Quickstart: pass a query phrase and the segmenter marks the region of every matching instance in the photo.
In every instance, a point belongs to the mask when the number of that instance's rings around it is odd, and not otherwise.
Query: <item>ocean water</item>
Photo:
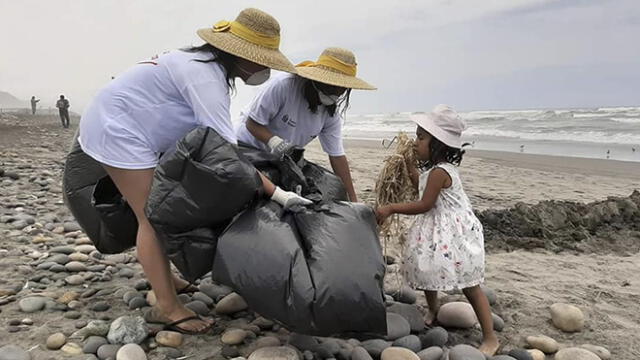
[[[640,162],[640,107],[604,107],[592,109],[570,109],[502,111],[476,111],[460,113],[467,123],[467,129],[463,135],[463,140],[472,144],[473,149],[512,152],[619,160]],[[343,131],[345,138],[382,140],[393,138],[400,130],[414,135],[416,126],[410,121],[410,113],[395,113],[391,114],[347,115]]]

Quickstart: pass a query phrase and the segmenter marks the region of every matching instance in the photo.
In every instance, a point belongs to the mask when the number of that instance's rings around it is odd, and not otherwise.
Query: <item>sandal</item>
[[[159,313],[155,307],[150,308],[144,315],[144,320],[149,323],[162,324],[163,326],[163,330],[168,330],[178,332],[187,335],[199,335],[208,333],[213,326],[213,322],[204,328],[200,330],[189,330],[182,327],[178,326],[179,325],[192,320],[198,320],[206,322],[204,318],[198,315],[188,316],[182,319],[172,322],[168,319]]]
[[[178,295],[183,294],[191,294],[199,291],[199,288],[196,286],[190,283],[188,283],[188,284],[181,288],[176,290]]]

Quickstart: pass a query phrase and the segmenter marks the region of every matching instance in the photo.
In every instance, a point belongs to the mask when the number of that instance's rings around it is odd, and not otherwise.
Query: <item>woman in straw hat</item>
[[[351,201],[357,201],[347,159],[342,142],[342,117],[348,107],[352,89],[375,90],[375,87],[356,77],[357,67],[354,54],[349,50],[338,48],[326,48],[316,62],[306,61],[296,66],[297,75],[281,74],[274,76],[261,90],[246,110],[242,111],[242,122],[237,131],[238,140],[274,153],[286,153],[297,147],[304,147],[318,136],[323,149],[328,154],[333,171],[342,179]]]
[[[196,32],[207,43],[200,47],[170,52],[138,64],[111,82],[99,92],[82,116],[78,140],[84,152],[101,163],[135,213],[139,224],[137,239],[137,255],[157,297],[157,304],[150,313],[154,321],[165,323],[167,328],[186,333],[201,333],[209,330],[212,321],[200,318],[180,303],[177,296],[177,290],[193,291],[189,284],[171,274],[170,265],[143,210],[148,196],[159,155],[169,150],[192,129],[201,126],[211,127],[230,143],[236,143],[236,136],[230,121],[230,92],[234,87],[234,79],[240,77],[246,84],[257,85],[267,80],[271,69],[294,72],[294,67],[279,50],[280,28],[278,22],[271,16],[257,9],[244,9],[234,21],[220,21],[210,28],[201,29]],[[265,193],[285,207],[308,201],[295,194],[283,191],[263,177]]]

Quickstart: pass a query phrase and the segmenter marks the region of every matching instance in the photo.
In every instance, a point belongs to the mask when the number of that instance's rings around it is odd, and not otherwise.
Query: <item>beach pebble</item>
[[[281,345],[281,340],[274,336],[264,336],[266,337],[261,337],[256,340],[254,344],[256,349],[258,348],[265,347],[276,347]]]
[[[82,272],[87,271],[87,269],[86,265],[81,262],[77,261],[71,261],[66,264],[65,265],[65,269],[70,272]]]
[[[84,262],[88,261],[89,258],[88,255],[82,253],[76,252],[69,255],[69,258],[71,261]]]
[[[422,348],[421,340],[418,336],[414,335],[408,335],[394,341],[392,345],[394,347],[400,347],[408,349],[414,352],[419,352]]]
[[[257,318],[251,323],[257,325],[260,329],[265,330],[271,329],[273,327],[274,323],[273,321],[260,316],[260,317]]]
[[[199,301],[205,304],[209,307],[213,305],[214,305],[214,300],[207,295],[201,292],[196,292],[192,295],[192,299],[195,301]]]
[[[79,245],[75,247],[73,252],[77,252],[85,254],[89,254],[97,249],[92,245]]]
[[[353,349],[351,353],[350,358],[352,360],[374,360],[371,356],[367,351],[367,350],[362,347],[358,346]]]
[[[124,268],[119,271],[118,272],[118,276],[121,277],[129,279],[130,278],[134,277],[135,273],[133,269],[128,268]]]
[[[409,335],[411,331],[410,326],[408,322],[405,318],[400,315],[393,313],[387,313],[387,334],[386,339],[392,341],[408,335]]]
[[[62,333],[56,333],[49,336],[46,341],[46,347],[51,350],[57,350],[61,348],[66,342],[67,340],[66,336]]]
[[[119,349],[116,354],[116,360],[146,360],[147,358],[145,351],[137,344],[126,344]]]
[[[325,339],[323,342],[317,345],[314,351],[319,356],[324,359],[332,358],[339,352],[341,348],[339,343],[334,339]]]
[[[25,319],[21,320],[21,324],[24,325],[25,325],[29,326],[34,324],[34,321],[32,319],[28,318],[23,318]]]
[[[69,256],[65,254],[54,254],[46,259],[48,263],[49,262],[52,262],[57,264],[64,265],[71,261]]]
[[[386,311],[398,314],[405,318],[410,324],[411,332],[422,332],[425,328],[425,323],[422,314],[416,305],[406,304],[395,302],[388,306]]]
[[[0,360],[32,360],[31,354],[20,347],[15,345],[7,345],[0,348]]]
[[[83,352],[89,354],[96,354],[99,348],[103,345],[108,344],[108,342],[106,338],[98,336],[90,336],[85,342],[84,346],[83,347]]]
[[[608,360],[611,358],[611,354],[609,350],[604,347],[600,346],[597,346],[589,344],[584,344],[579,347],[585,349],[592,352],[602,359],[603,360]]]
[[[73,301],[79,298],[80,294],[78,292],[72,291],[67,291],[56,300],[60,303],[64,304],[68,304]]]
[[[125,292],[122,297],[123,301],[127,304],[129,304],[132,299],[136,297],[141,297],[144,295],[139,292],[134,290],[129,290]]]
[[[546,357],[544,352],[541,351],[537,349],[530,349],[526,351],[531,355],[531,356],[533,360],[545,360]]]
[[[36,312],[41,310],[45,307],[47,299],[43,297],[28,297],[19,301],[18,305],[21,311],[27,313],[31,313]]]
[[[399,289],[394,289],[387,292],[387,294],[393,297],[397,301],[401,303],[409,304],[413,304],[417,301],[417,297],[416,293],[412,288],[407,286],[404,286]]]
[[[501,317],[494,313],[492,313],[492,317],[494,330],[499,332],[503,331],[505,324],[504,320]]]
[[[493,306],[498,303],[497,302],[497,296],[494,290],[484,285],[481,285],[480,287],[483,293],[484,293],[488,300],[490,305]]]
[[[417,353],[418,357],[422,360],[440,360],[442,357],[444,352],[442,348],[437,346],[434,346],[427,348]]]
[[[513,350],[509,351],[508,356],[510,356],[517,360],[533,360],[532,356],[525,350],[523,349],[511,349]]]
[[[600,360],[600,358],[594,353],[588,350],[582,348],[572,347],[568,347],[570,348],[565,348],[558,351],[555,355],[555,360]]]
[[[99,359],[102,360],[111,359],[115,359],[118,351],[121,347],[123,345],[113,344],[106,344],[99,347],[97,353],[96,353]]]
[[[289,347],[281,346],[279,347],[268,347],[260,348],[255,351],[249,356],[248,360],[298,360],[300,359],[297,352],[293,349]]]
[[[425,333],[419,336],[422,344],[423,349],[435,346],[440,347],[444,346],[448,340],[448,332],[444,328],[440,327],[436,327],[429,330]]]
[[[151,306],[155,306],[157,303],[157,299],[153,290],[151,290],[147,293],[146,298],[146,300],[149,305]]]
[[[144,319],[139,316],[121,316],[112,322],[110,326],[107,338],[111,344],[127,344],[131,343],[140,344],[148,335],[148,328]]]
[[[208,307],[205,303],[201,301],[196,300],[190,302],[185,305],[185,307],[193,311],[197,314],[201,315],[205,315],[209,314],[210,311]]]
[[[372,340],[368,340],[361,343],[362,347],[367,350],[370,355],[375,358],[379,358],[382,352],[387,348],[391,346],[391,343],[384,340],[378,339],[374,339]]]
[[[72,275],[65,278],[66,283],[70,285],[79,285],[84,283],[85,279],[80,275]]]
[[[148,290],[150,289],[150,283],[145,279],[141,279],[135,282],[137,283],[134,284],[134,288],[139,291]]]
[[[232,289],[228,287],[220,285],[214,284],[201,284],[199,287],[200,291],[208,296],[215,301],[232,293]]]
[[[247,331],[240,329],[229,329],[222,334],[221,339],[221,343],[228,345],[236,345],[240,344],[244,341],[247,336]]]
[[[566,332],[577,332],[582,330],[584,326],[584,314],[579,308],[573,305],[561,303],[555,303],[550,307],[550,311],[553,324],[559,329]]]
[[[106,302],[102,301],[96,303],[91,306],[91,310],[97,312],[103,312],[108,310],[112,307]]]
[[[389,347],[384,350],[381,355],[381,360],[420,360],[418,356],[412,351],[404,348],[396,347]]]
[[[49,250],[50,253],[56,253],[62,254],[69,255],[75,252],[73,247],[67,246],[57,246],[50,249]]]
[[[171,347],[175,348],[180,346],[183,341],[183,336],[181,333],[173,331],[159,331],[155,337],[155,341],[160,345]]]
[[[148,305],[146,300],[142,297],[135,297],[131,299],[128,304],[129,309],[138,309],[144,307]]]
[[[97,336],[106,337],[108,333],[110,328],[110,324],[104,321],[100,320],[92,320],[83,328],[75,332],[72,336],[73,338],[77,337],[84,338],[91,336]]]
[[[215,310],[217,314],[231,314],[247,309],[248,306],[246,302],[241,296],[234,292],[233,292],[220,300],[216,306]]]
[[[65,353],[69,355],[79,355],[83,354],[83,352],[82,348],[79,344],[73,343],[66,343],[60,350]]]
[[[450,303],[443,304],[438,312],[437,317],[439,324],[445,327],[458,328],[471,328],[476,324],[478,320],[473,308],[469,303],[463,302],[452,302]]]
[[[73,232],[81,230],[81,227],[75,222],[66,222],[63,224],[64,232]]]
[[[485,360],[484,354],[474,347],[464,344],[454,346],[449,353],[449,360]]]
[[[491,356],[490,360],[517,360],[516,358],[506,355],[496,355],[492,357]]]
[[[550,354],[556,353],[559,349],[559,345],[557,341],[550,337],[543,335],[536,336],[529,336],[526,338],[526,342],[531,348],[540,350],[545,353]]]
[[[307,335],[296,333],[292,333],[289,337],[288,343],[292,346],[302,351],[308,350],[313,351],[316,347],[318,345],[318,341],[314,337]]]

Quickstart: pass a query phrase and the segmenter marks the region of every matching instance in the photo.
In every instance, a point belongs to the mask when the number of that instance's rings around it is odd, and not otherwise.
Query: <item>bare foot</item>
[[[164,311],[156,306],[150,310],[149,318],[145,319],[150,322],[157,322],[167,324],[179,321],[183,319],[195,316],[196,314],[182,305],[178,305],[176,308],[170,311]],[[205,333],[215,322],[211,319],[193,319],[187,321],[181,322],[175,326],[187,333]]]
[[[483,339],[483,341],[479,348],[480,351],[484,354],[489,356],[493,356],[497,351],[499,347],[499,342],[498,338],[494,335],[490,337]]]
[[[432,326],[435,324],[437,317],[437,311],[435,311],[429,310],[425,318],[425,324],[428,326]]]

